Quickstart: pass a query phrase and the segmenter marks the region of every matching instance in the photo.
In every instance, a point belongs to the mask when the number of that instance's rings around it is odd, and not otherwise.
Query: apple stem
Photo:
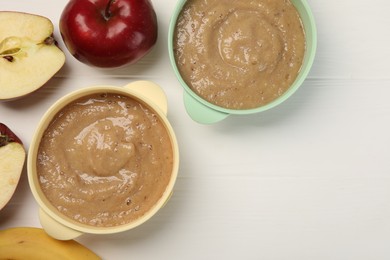
[[[109,0],[109,1],[105,9],[103,16],[106,21],[110,19],[112,15],[112,14],[110,10],[112,3],[116,0]]]

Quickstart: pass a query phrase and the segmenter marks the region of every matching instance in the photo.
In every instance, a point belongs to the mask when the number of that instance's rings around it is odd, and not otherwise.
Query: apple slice
[[[25,13],[9,11],[0,11],[0,100],[7,100],[22,96],[32,92],[44,85],[65,63],[65,55],[57,46],[53,36],[54,27],[52,22],[48,18],[37,15]]]
[[[0,123],[0,210],[6,205],[11,198],[14,193],[20,178],[23,168],[26,156],[26,153],[23,145],[20,139],[4,124]]]

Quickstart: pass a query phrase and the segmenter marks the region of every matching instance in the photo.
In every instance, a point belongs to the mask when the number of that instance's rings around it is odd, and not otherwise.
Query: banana
[[[9,259],[20,260],[24,259],[33,260],[76,260],[80,259],[85,260],[95,260],[102,259],[90,250],[74,240],[62,241],[54,239],[47,235],[43,229],[30,227],[19,227],[17,228],[11,228],[0,231],[0,259]]]

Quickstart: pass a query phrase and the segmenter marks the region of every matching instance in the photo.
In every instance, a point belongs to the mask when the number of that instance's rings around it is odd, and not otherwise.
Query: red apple
[[[24,147],[20,139],[4,124],[0,123],[0,210],[6,205],[14,193],[22,172],[25,160],[26,154]]]
[[[136,62],[149,52],[156,43],[158,34],[157,29],[157,17],[150,0],[70,0],[63,11],[61,16],[59,25],[61,34],[66,46],[72,55],[80,61],[87,64],[99,67],[117,67]]]

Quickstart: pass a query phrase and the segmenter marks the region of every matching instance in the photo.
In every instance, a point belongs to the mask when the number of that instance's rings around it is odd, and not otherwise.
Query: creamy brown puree
[[[267,104],[282,95],[290,86],[294,82],[301,67],[305,49],[305,37],[303,27],[298,12],[289,0],[252,0],[242,1],[220,0],[188,0],[182,10],[177,21],[174,42],[174,52],[177,65],[183,79],[192,90],[207,101],[222,107],[234,109],[251,109]]]
[[[170,179],[173,162],[173,154],[169,135],[164,125],[155,112],[145,105],[129,97],[116,94],[96,94],[81,98],[69,104],[58,113],[45,131],[38,150],[37,168],[41,188],[48,199],[59,211],[75,221],[94,226],[114,226],[128,223],[138,218],[151,209],[163,194]]]

